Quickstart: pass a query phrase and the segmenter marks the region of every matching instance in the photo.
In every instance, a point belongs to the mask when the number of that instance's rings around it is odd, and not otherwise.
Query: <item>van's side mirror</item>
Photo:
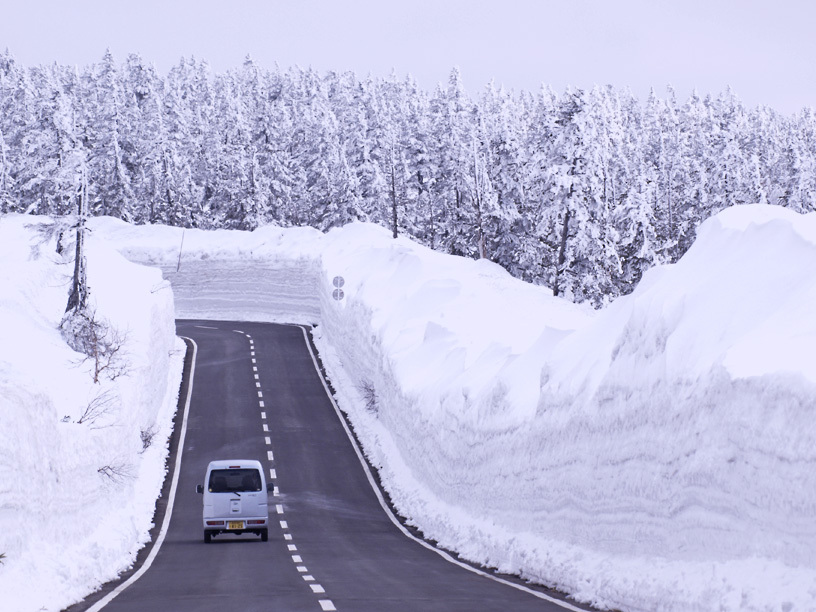
[[[198,484],[200,485],[196,485],[196,492],[200,494],[203,494],[204,490],[202,485]]]

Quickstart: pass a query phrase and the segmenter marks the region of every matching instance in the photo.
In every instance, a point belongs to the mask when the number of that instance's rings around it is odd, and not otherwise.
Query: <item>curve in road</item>
[[[104,605],[105,612],[157,610],[192,611],[357,611],[532,611],[581,610],[585,609],[529,587],[489,579],[408,533],[390,513],[341,415],[332,400],[301,327],[243,322],[178,321],[178,334],[192,338],[199,347],[185,435],[181,436],[183,455],[177,463],[177,489],[164,542],[156,544],[153,562],[143,574]],[[210,459],[244,458],[261,460],[275,486],[270,486],[270,541],[263,544],[257,536],[222,535],[205,545],[201,523],[201,496],[195,493]]]

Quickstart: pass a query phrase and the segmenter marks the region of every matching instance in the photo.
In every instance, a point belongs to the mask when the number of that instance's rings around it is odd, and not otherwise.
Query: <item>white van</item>
[[[267,487],[261,463],[255,460],[222,460],[209,462],[205,478],[206,487],[197,484],[196,491],[203,494],[203,517],[204,541],[208,544],[215,535],[226,533],[238,534],[253,533],[261,536],[262,541],[268,541],[268,520]]]

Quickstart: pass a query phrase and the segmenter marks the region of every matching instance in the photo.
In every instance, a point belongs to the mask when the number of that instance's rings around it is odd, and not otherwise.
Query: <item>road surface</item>
[[[287,612],[332,610],[362,612],[388,612],[562,611],[564,607],[462,568],[405,535],[386,514],[316,369],[302,327],[254,323],[199,321],[178,321],[178,335],[193,339],[198,349],[177,491],[167,534],[148,570],[104,607],[105,612],[143,612],[147,610],[171,610],[175,612],[240,611]],[[211,459],[260,459],[277,487],[277,495],[270,494],[270,534],[265,544],[256,536],[220,536],[205,545],[201,523],[202,497],[194,491]],[[93,609],[86,603],[69,610]]]

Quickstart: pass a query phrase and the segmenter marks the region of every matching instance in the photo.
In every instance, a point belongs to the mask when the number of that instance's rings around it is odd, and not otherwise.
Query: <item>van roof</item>
[[[262,467],[260,462],[256,460],[242,459],[229,459],[227,460],[219,460],[211,461],[208,466],[208,470],[217,469],[224,469],[232,467],[243,468],[256,468],[262,471]]]

